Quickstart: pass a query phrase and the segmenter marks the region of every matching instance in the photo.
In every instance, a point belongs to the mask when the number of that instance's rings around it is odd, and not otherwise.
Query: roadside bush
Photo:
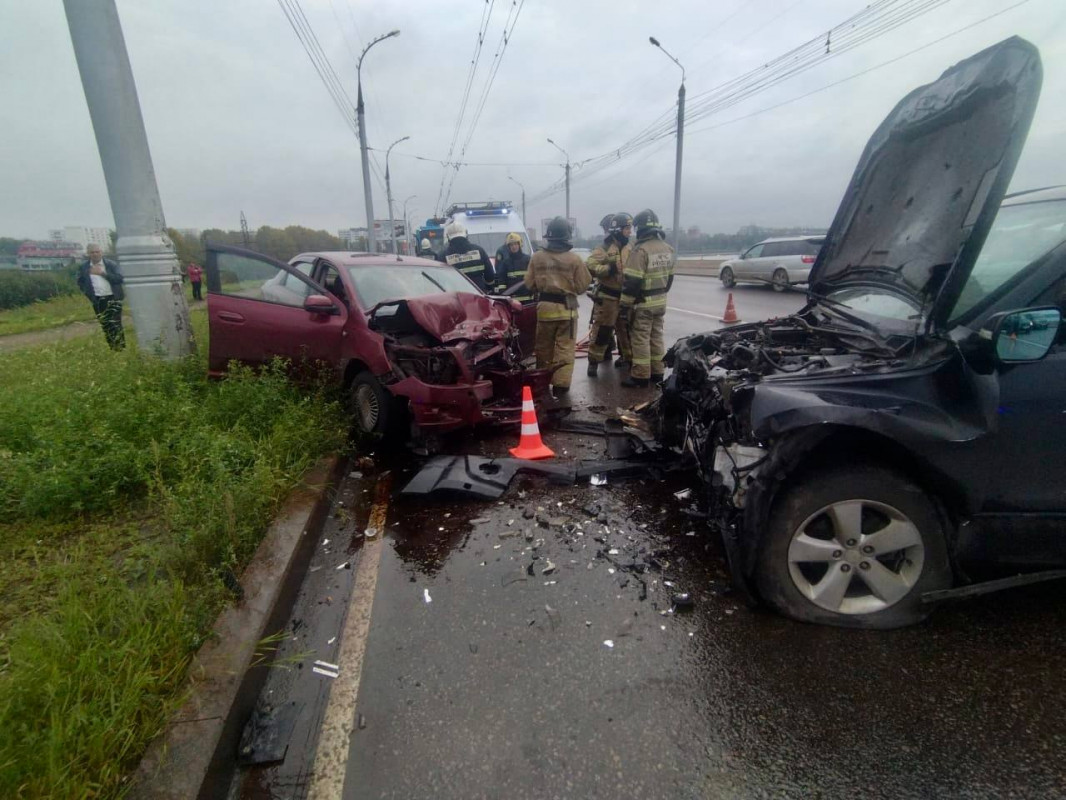
[[[5,565],[0,584],[0,797],[120,797],[124,778],[177,703],[187,664],[228,596],[226,582],[246,564],[284,497],[318,457],[343,445],[345,427],[340,407],[321,391],[296,389],[279,362],[259,374],[238,369],[224,382],[207,381],[204,355],[167,364],[130,350],[111,353],[100,336],[5,355],[0,363],[0,559]],[[198,341],[205,342],[203,315],[193,315]]]
[[[17,308],[57,297],[76,294],[79,290],[70,272],[36,272],[30,273],[12,270],[0,270],[0,310]]]

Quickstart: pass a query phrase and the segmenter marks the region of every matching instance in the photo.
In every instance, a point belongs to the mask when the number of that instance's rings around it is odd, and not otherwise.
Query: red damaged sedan
[[[452,267],[422,258],[363,253],[327,252],[298,255],[287,264],[241,248],[214,245],[208,249],[206,265],[210,338],[209,373],[221,377],[231,360],[255,366],[280,356],[295,362],[324,362],[333,368],[351,400],[356,428],[375,437],[409,428],[410,436],[419,438],[481,424],[504,424],[520,422],[522,385],[530,385],[535,398],[547,398],[551,370],[530,369],[525,362],[532,356],[536,321],[535,306],[523,306],[507,298],[486,296]]]

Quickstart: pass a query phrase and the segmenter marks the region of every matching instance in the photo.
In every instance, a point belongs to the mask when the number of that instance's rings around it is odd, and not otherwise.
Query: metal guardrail
[[[710,277],[717,278],[720,266],[727,259],[718,257],[710,258],[680,256],[675,267],[675,274],[690,276]]]

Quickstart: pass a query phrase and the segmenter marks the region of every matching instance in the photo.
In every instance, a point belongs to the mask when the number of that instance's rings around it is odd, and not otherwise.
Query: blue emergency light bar
[[[490,201],[475,203],[455,203],[447,210],[446,214],[449,218],[462,211],[468,217],[494,216],[507,215],[513,211],[513,205],[511,201]]]

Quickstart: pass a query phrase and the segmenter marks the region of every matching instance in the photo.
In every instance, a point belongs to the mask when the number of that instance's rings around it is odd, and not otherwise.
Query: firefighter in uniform
[[[569,391],[573,371],[577,329],[578,296],[587,290],[592,279],[583,260],[571,251],[571,230],[568,221],[562,217],[556,217],[548,224],[545,236],[546,248],[533,253],[523,282],[538,296],[535,352],[537,368],[556,368],[551,382],[557,397]]]
[[[532,299],[532,295],[525,287],[524,278],[529,265],[530,256],[522,250],[522,238],[520,234],[512,232],[508,234],[503,245],[497,253],[495,268],[497,287],[497,292],[504,293],[516,286],[521,287],[507,293],[514,299],[524,303]]]
[[[623,212],[611,216],[603,246],[595,248],[587,260],[589,271],[598,281],[594,299],[593,319],[589,337],[588,363],[587,374],[596,377],[600,362],[610,359],[613,337],[617,334],[620,355],[617,366],[627,365],[632,360],[627,326],[624,320],[620,320],[619,309],[625,263],[630,253],[629,238],[632,232],[632,218]]]
[[[621,305],[629,309],[632,362],[630,374],[621,384],[628,387],[647,387],[650,381],[658,382],[663,379],[664,367],[662,360],[665,353],[663,329],[668,292],[672,284],[675,264],[675,252],[664,240],[664,233],[655,212],[647,209],[637,214],[634,219],[637,241],[625,264]]]
[[[495,284],[495,276],[492,264],[486,251],[478,245],[471,243],[467,237],[467,230],[463,224],[453,220],[445,228],[446,246],[442,253],[441,260],[455,268],[473,282],[484,292],[490,292]]]

